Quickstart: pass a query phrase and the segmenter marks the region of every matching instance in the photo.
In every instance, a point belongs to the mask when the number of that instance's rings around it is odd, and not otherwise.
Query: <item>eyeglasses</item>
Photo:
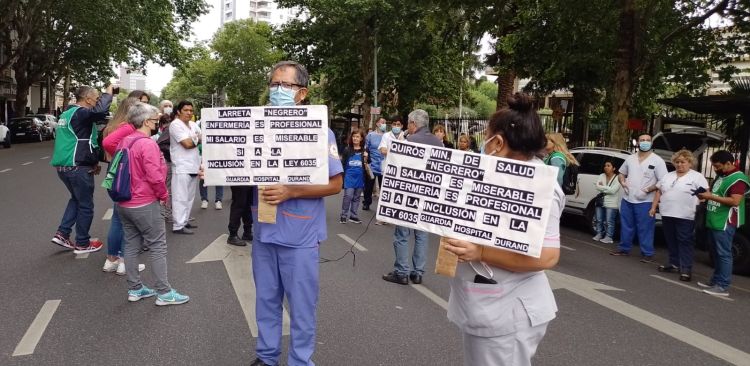
[[[293,87],[302,88],[306,87],[303,85],[293,83],[281,82],[272,82],[270,83],[269,84],[269,89],[272,89],[280,87],[285,91],[289,91],[293,90]]]

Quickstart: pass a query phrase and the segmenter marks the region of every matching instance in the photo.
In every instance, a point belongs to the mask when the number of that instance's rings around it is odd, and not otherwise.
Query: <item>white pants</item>
[[[172,196],[172,208],[173,230],[180,230],[187,224],[189,219],[191,210],[196,193],[198,178],[189,174],[179,173],[173,173],[171,182]]]
[[[536,352],[537,347],[544,336],[549,323],[545,323],[532,327],[527,319],[525,326],[517,326],[517,331],[506,335],[495,337],[480,337],[463,333],[464,365],[469,366],[530,366],[532,358]]]

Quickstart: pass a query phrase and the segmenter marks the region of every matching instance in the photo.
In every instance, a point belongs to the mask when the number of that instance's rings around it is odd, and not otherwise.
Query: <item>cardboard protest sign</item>
[[[324,184],[328,184],[328,114],[326,105],[314,105],[310,106],[206,108],[202,109],[203,160],[205,186],[222,185]]]
[[[551,185],[556,184],[557,170],[553,167],[444,148],[393,140],[390,145],[383,172],[383,180],[377,215],[379,220],[436,234],[508,250],[539,258],[554,192]]]

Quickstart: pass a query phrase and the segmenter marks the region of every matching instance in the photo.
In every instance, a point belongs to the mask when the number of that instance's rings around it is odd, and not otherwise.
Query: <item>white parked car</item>
[[[582,147],[569,150],[580,163],[576,193],[566,196],[565,212],[585,216],[587,221],[593,224],[594,212],[594,199],[598,193],[595,187],[596,180],[603,171],[604,161],[612,160],[616,169],[620,167],[624,161],[633,152],[625,150],[597,147],[593,148]],[[674,168],[670,160],[673,153],[682,148],[690,149],[696,157],[700,157],[709,145],[722,142],[726,137],[720,133],[703,128],[691,127],[675,128],[658,133],[653,138],[652,148],[655,153],[665,160],[668,170],[673,172]]]
[[[11,146],[10,130],[9,129],[4,123],[0,123],[0,144],[6,148],[10,148]]]
[[[56,130],[58,118],[53,115],[49,114],[35,114],[30,116],[38,118],[51,133],[53,140],[56,136]]]

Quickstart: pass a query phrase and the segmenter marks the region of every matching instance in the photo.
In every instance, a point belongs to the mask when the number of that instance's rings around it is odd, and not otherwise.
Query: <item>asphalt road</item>
[[[182,306],[156,307],[151,300],[127,303],[125,278],[101,272],[105,251],[80,258],[50,243],[69,195],[49,165],[53,142],[17,144],[0,152],[0,279],[0,365],[246,365],[253,361],[255,341],[234,287],[248,297],[249,276],[240,276],[250,247],[210,259],[226,246],[207,247],[226,231],[230,193],[225,198],[225,210],[199,209],[197,198],[193,212],[199,227],[193,237],[168,234],[170,283],[177,289],[191,296],[191,302]],[[749,365],[750,357],[750,278],[735,276],[729,301],[700,293],[694,283],[677,282],[677,276],[657,273],[654,265],[639,263],[637,256],[625,258],[606,255],[612,247],[596,242],[569,218],[563,222],[562,259],[550,274],[559,308],[558,317],[552,322],[535,358],[535,365]],[[460,365],[462,361],[460,334],[446,318],[445,303],[450,295],[447,278],[432,274],[438,238],[432,236],[424,286],[402,286],[384,282],[380,277],[393,267],[392,226],[367,225],[373,212],[363,213],[364,225],[337,223],[340,197],[328,198],[329,239],[321,246],[321,257],[333,260],[322,264],[317,347],[314,359],[318,365]],[[109,223],[104,215],[112,205],[103,189],[97,189],[93,236],[105,239]],[[710,273],[706,253],[698,252],[694,280],[705,280]],[[353,249],[347,240],[359,238],[359,247]],[[657,259],[665,259],[664,247],[658,249]],[[148,269],[143,273],[147,284],[151,282]],[[192,260],[200,254],[204,260]],[[220,259],[232,257],[236,262]]]

